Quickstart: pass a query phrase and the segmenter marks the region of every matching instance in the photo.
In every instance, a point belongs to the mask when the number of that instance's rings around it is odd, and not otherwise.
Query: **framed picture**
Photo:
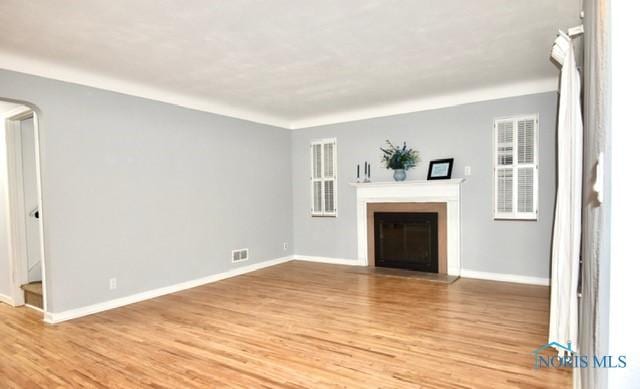
[[[430,161],[428,172],[428,180],[446,179],[450,179],[451,177],[454,159],[452,157],[447,159],[442,159],[434,160]]]

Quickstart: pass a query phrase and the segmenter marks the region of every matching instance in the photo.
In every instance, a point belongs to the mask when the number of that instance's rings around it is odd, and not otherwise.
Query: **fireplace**
[[[368,266],[392,267],[444,274],[448,274],[448,220],[447,204],[438,202],[411,203],[398,202],[394,203],[368,203],[366,207],[367,223]],[[401,231],[408,236],[406,251],[404,240],[394,243],[392,238],[398,236]],[[380,246],[378,237],[382,228],[386,243]],[[419,242],[412,242],[416,236]],[[390,225],[395,222],[395,227]]]
[[[374,244],[375,266],[396,268],[437,273],[438,271],[438,213],[434,212],[374,212]]]
[[[422,180],[398,182],[381,182],[351,183],[356,189],[356,197],[358,257],[358,265],[375,267],[375,238],[374,213],[437,213],[437,229],[438,241],[437,250],[438,264],[437,273],[453,276],[460,275],[461,262],[460,207],[460,186],[464,179],[452,179],[432,181]]]

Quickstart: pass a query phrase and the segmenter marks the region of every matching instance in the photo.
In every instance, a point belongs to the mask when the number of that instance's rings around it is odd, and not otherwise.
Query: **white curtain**
[[[577,351],[578,302],[577,289],[578,288],[581,228],[583,128],[580,100],[580,76],[577,69],[571,38],[562,33],[556,39],[551,56],[562,66],[560,81],[560,97],[558,119],[558,182],[553,236],[549,341],[555,341],[564,344],[571,342],[572,350]]]

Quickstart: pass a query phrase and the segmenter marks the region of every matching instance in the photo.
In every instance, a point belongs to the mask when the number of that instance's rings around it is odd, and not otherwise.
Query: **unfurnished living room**
[[[309,0],[160,0],[0,0],[0,384],[2,388],[640,388],[640,319],[635,298],[640,271],[634,227],[640,215],[636,183],[638,70],[636,20],[640,12],[635,1],[609,0]]]

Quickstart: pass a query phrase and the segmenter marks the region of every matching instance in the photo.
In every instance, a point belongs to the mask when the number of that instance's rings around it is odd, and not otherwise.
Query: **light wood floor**
[[[353,273],[341,266],[296,262],[290,262],[243,276],[53,326],[42,324],[39,314],[26,308],[15,309],[0,303],[0,380],[2,388],[63,387],[152,387],[156,388],[225,387],[321,387],[334,386],[358,388],[390,387],[461,388],[479,387],[494,388],[518,387],[535,388],[570,387],[571,375],[567,370],[534,369],[531,351],[546,342],[549,288],[463,279],[449,285],[425,281]]]

